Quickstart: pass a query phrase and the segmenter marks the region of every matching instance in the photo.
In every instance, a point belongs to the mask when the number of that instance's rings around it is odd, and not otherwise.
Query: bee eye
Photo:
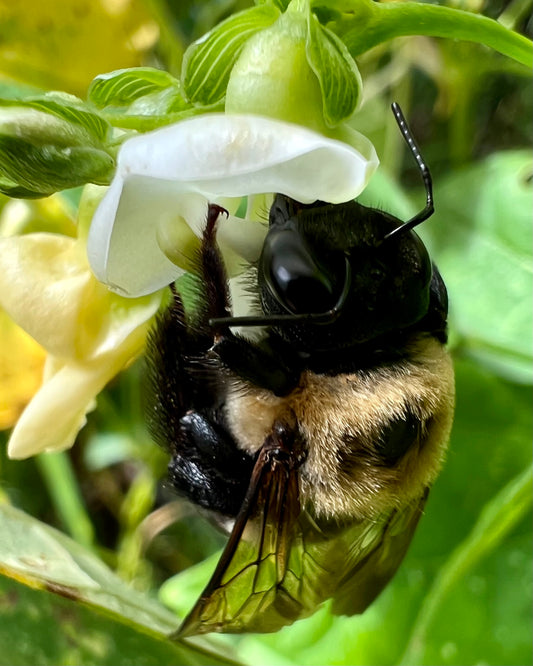
[[[294,314],[326,312],[334,306],[338,300],[339,284],[344,277],[334,275],[319,263],[302,236],[293,228],[271,230],[265,241],[261,258],[261,269],[264,282],[278,303],[285,309]],[[343,259],[339,264],[344,272],[345,263]]]
[[[429,301],[429,290],[433,272],[432,263],[427,250],[423,242],[414,232],[410,232],[409,269],[401,277],[401,300],[402,316],[398,318],[403,320],[404,325],[417,321],[427,312]]]
[[[385,465],[389,466],[393,466],[401,459],[416,440],[420,438],[421,434],[421,421],[413,415],[409,413],[405,418],[392,421],[387,427],[383,429],[376,443],[376,448]]]

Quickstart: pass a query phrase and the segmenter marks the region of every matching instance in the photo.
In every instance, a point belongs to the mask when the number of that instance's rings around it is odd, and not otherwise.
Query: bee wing
[[[202,594],[174,637],[178,638],[215,631],[232,632],[253,631],[274,632],[300,616],[300,604],[288,594],[283,584],[288,572],[288,561],[300,511],[297,462],[293,453],[279,447],[279,442],[274,446],[267,440],[260,453],[253,470],[248,491],[228,541],[213,575]]]
[[[344,574],[339,582],[337,591],[334,595],[332,610],[336,615],[350,615],[361,613],[370,605],[391,579],[400,565],[412,539],[425,504],[429,490],[427,488],[425,494],[420,499],[392,512],[384,521],[372,524],[369,532],[362,540],[370,542],[370,547],[361,548],[361,539],[354,539],[351,533],[356,527],[347,530],[342,539],[352,540],[352,546],[348,548],[344,566]]]
[[[274,632],[298,619],[312,615],[325,600],[333,598],[333,613],[350,615],[364,611],[395,573],[408,547],[423,509],[426,496],[402,508],[385,513],[373,520],[356,521],[344,525],[332,524],[317,524],[310,514],[300,507],[298,469],[300,463],[294,450],[273,437],[264,444],[253,470],[247,494],[228,541],[213,575],[202,594],[174,637],[179,638],[216,631],[233,633],[246,632]]]

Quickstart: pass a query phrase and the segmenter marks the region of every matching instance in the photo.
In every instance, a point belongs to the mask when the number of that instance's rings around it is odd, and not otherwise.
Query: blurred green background
[[[360,200],[408,219],[425,201],[420,178],[389,111],[390,101],[400,102],[433,175],[437,213],[420,229],[448,286],[450,299],[450,344],[457,366],[457,410],[447,463],[431,494],[426,512],[400,572],[378,600],[362,617],[334,618],[326,607],[314,616],[272,636],[223,637],[209,645],[219,656],[208,656],[204,648],[186,649],[161,639],[174,625],[171,614],[159,614],[156,600],[185,613],[208,578],[214,562],[188,570],[220,549],[225,539],[189,505],[177,499],[164,484],[167,456],[148,440],[140,409],[141,360],[117,378],[101,395],[75,447],[66,454],[43,455],[27,461],[8,461],[4,452],[9,428],[36,386],[43,355],[0,313],[0,497],[28,514],[23,534],[44,550],[55,537],[30,517],[59,528],[77,542],[61,541],[65,570],[75,562],[96,581],[106,578],[90,564],[93,553],[118,574],[109,583],[109,598],[94,601],[88,592],[84,605],[0,576],[0,664],[196,664],[238,662],[267,665],[289,664],[522,665],[532,663],[531,411],[532,357],[532,181],[533,97],[527,69],[479,45],[412,36],[378,47],[359,59],[366,99],[353,124],[374,141],[383,165]],[[90,80],[101,72],[144,64],[165,68],[177,75],[184,47],[222,19],[252,2],[223,0],[72,1],[0,0],[0,92],[61,89],[84,97]],[[531,37],[531,2],[475,1],[449,4],[486,14]],[[55,216],[50,203],[34,202],[30,211],[53,228]],[[6,510],[0,518],[0,574],[9,563],[1,529],[14,517]],[[148,596],[155,605],[150,621],[141,622],[134,611]],[[78,192],[69,192],[66,206],[76,204]]]

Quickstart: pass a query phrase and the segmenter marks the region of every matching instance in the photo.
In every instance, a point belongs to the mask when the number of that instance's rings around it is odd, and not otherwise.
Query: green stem
[[[397,37],[419,35],[471,41],[483,44],[531,68],[533,64],[533,44],[529,39],[508,29],[496,21],[484,16],[447,7],[414,2],[390,3],[377,3],[370,0],[352,0],[345,6],[346,11],[339,20],[328,26],[343,39],[353,57],[357,56],[381,43]]]
[[[473,529],[463,542],[456,548],[438,574],[421,607],[405,652],[400,662],[400,666],[409,666],[422,663],[429,630],[437,615],[443,601],[453,587],[481,560],[496,548],[531,508],[532,500],[532,468],[529,467],[509,483],[486,505]]]
[[[509,29],[515,29],[516,25],[531,12],[533,2],[530,0],[512,0],[498,18],[498,22]]]
[[[167,4],[162,0],[144,0],[144,3],[158,24],[160,35],[159,42],[161,51],[163,52],[167,71],[179,77],[183,55],[185,48],[185,41],[182,35],[178,31],[176,27],[176,23],[168,9]]]
[[[93,526],[87,513],[70,460],[65,452],[57,453],[42,454],[36,457],[36,461],[49,493],[55,509],[66,529],[77,542],[89,548],[94,545],[94,533]]]
[[[477,93],[477,87],[478,83],[484,81],[482,76],[478,78],[465,67],[456,83],[460,93],[456,97],[456,106],[454,112],[451,116],[449,129],[450,133],[449,139],[450,153],[451,161],[454,167],[459,167],[467,162],[471,158],[473,150],[473,143],[475,135],[472,118],[473,102]]]

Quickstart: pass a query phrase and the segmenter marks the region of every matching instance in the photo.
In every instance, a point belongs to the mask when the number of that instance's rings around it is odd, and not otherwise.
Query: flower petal
[[[182,183],[188,189],[208,196],[224,196],[235,197],[266,192],[281,192],[306,204],[321,199],[333,203],[338,203],[352,199],[361,192],[378,161],[372,144],[363,136],[358,151],[343,142],[330,139],[301,126],[259,116],[245,115],[209,114],[195,117],[126,141],[119,152],[116,176],[125,182],[132,174]]]
[[[45,383],[41,387],[23,412],[14,429],[8,444],[8,456],[13,459],[22,459],[44,451],[58,451],[69,447],[73,444],[77,434],[86,422],[86,414],[93,405],[97,392],[102,389],[106,382],[101,379],[101,374],[91,373],[81,365],[65,365]]]
[[[56,363],[51,373],[23,412],[14,429],[8,444],[8,456],[14,459],[22,459],[43,451],[58,451],[70,447],[86,421],[86,413],[94,407],[95,397],[114,376],[133,358],[140,352],[144,343],[147,327],[143,326],[132,333],[119,349],[88,364],[68,363],[64,364]]]
[[[179,214],[183,195],[172,182],[137,176],[130,176],[125,183],[118,176],[113,182],[93,217],[87,243],[87,255],[92,269],[97,279],[119,294],[131,297],[140,296],[153,292],[167,285],[183,274],[183,270],[171,262],[161,250],[157,237],[157,226],[167,224],[174,214]]]
[[[218,223],[217,236],[217,240],[227,265],[228,261],[225,254],[230,250],[237,255],[249,263],[256,262],[259,258],[268,228],[268,224],[248,219],[242,219],[234,216],[230,216],[226,219],[222,218]],[[230,273],[236,272],[228,269]]]
[[[357,135],[358,149],[300,126],[264,117],[247,115],[206,114],[127,140],[120,149],[115,178],[94,216],[88,240],[88,256],[95,275],[112,289],[128,296],[143,295],[170,283],[181,271],[166,258],[158,246],[155,232],[161,221],[175,214],[188,218],[180,209],[183,193],[198,193],[210,201],[218,201],[223,197],[236,197],[267,192],[280,192],[307,204],[318,199],[334,203],[350,200],[360,193],[378,164],[378,160],[372,144],[362,135]]]
[[[60,357],[72,357],[78,353],[77,344],[80,338],[77,329],[87,290],[93,278],[86,262],[80,261],[80,255],[76,240],[65,236],[45,233],[31,234],[0,239],[0,304],[8,313],[12,319],[51,353]]]
[[[153,316],[159,307],[161,295],[157,293],[138,300],[126,300],[110,292],[95,279],[89,268],[82,243],[74,239],[55,234],[36,233],[23,236],[0,239],[0,304],[17,324],[29,334],[52,355],[65,360],[90,361],[120,346],[129,335]]]
[[[142,298],[132,299],[125,299],[108,291],[93,278],[96,288],[105,290],[105,299],[98,311],[96,307],[92,308],[94,331],[92,335],[93,346],[84,360],[90,361],[108,353],[114,353],[136,329],[145,330],[145,324],[150,324],[151,319],[156,313],[161,303],[162,293],[158,292]],[[82,324],[89,335],[90,327],[91,310],[87,309]],[[99,304],[97,299],[95,305]]]
[[[0,430],[12,427],[25,406],[29,402],[41,383],[45,356],[45,351],[26,333],[12,321],[4,311],[0,308]]]

